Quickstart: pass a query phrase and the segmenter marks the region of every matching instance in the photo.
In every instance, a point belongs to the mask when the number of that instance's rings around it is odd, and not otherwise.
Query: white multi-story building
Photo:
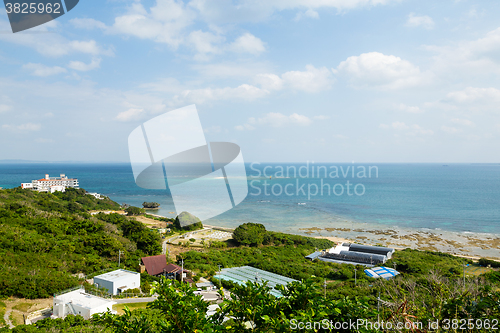
[[[79,186],[78,179],[69,178],[64,174],[60,174],[60,177],[50,177],[49,174],[46,174],[44,179],[34,180],[30,183],[22,183],[21,186],[24,189],[31,189],[36,190],[40,192],[49,192],[53,193],[57,191],[61,191],[64,192],[66,188],[78,188]]]

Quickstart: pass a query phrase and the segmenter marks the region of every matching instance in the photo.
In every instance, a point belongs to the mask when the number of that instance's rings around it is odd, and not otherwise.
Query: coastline
[[[408,248],[420,250],[446,253],[452,255],[477,260],[481,258],[500,260],[500,235],[492,234],[483,234],[468,232],[458,232],[439,230],[420,230],[407,228],[395,227],[391,229],[383,228],[366,228],[365,224],[365,228],[353,227],[349,228],[343,227],[336,228],[328,227],[322,228],[318,227],[302,228],[295,230],[277,230],[274,228],[266,226],[268,230],[313,237],[331,240],[336,243],[341,242],[355,243],[369,245],[377,245],[389,247],[401,250]],[[202,224],[206,227],[226,231],[234,231],[234,228],[213,223],[213,220],[211,224]],[[258,223],[258,221],[247,221]]]

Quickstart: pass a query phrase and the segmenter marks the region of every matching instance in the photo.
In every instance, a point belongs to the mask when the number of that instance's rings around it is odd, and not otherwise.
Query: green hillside
[[[118,204],[108,199],[100,200],[86,194],[84,189],[67,189],[66,192],[42,193],[17,188],[0,190],[0,280],[0,297],[11,296],[30,298],[41,298],[50,296],[54,293],[78,284],[77,273],[88,274],[112,267],[116,267],[120,250],[124,252],[121,262],[133,268],[137,265],[139,257],[145,254],[158,254],[161,250],[159,235],[134,219],[116,214],[107,215],[103,214],[91,215],[89,210],[112,210],[121,208]]]

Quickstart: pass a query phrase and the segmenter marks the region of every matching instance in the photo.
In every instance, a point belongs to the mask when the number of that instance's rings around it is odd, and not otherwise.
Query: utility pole
[[[325,278],[324,283],[324,296],[326,299],[326,291],[327,283]]]
[[[181,284],[183,281],[184,271],[183,267],[184,261],[185,260],[181,259],[181,266],[182,264],[181,273]]]
[[[122,252],[123,251],[119,250],[119,256],[118,269],[120,266],[121,256]]]
[[[355,285],[357,285],[357,271],[355,266],[354,270],[355,280]]]
[[[463,289],[465,293],[465,270],[466,264],[463,264]]]
[[[379,314],[380,308],[380,292],[379,290],[379,295],[377,299],[377,322],[380,322]]]
[[[222,265],[218,264],[219,272],[219,281],[220,287],[222,287],[221,282],[221,266]]]

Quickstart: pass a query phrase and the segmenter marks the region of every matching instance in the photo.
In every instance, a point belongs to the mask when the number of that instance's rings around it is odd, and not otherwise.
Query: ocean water
[[[244,222],[256,222],[264,224],[270,230],[299,233],[303,233],[305,228],[341,228],[367,226],[383,229],[404,228],[408,229],[500,234],[500,164],[321,164],[304,163],[300,164],[246,164],[250,194],[241,204],[231,210],[204,222],[213,225],[235,227]],[[54,177],[62,173],[79,179],[80,187],[88,191],[101,193],[118,202],[139,206],[145,201],[155,201],[161,204],[158,214],[169,217],[175,217],[175,208],[168,190],[152,190],[140,188],[135,184],[130,164],[86,164],[28,163],[18,164],[6,163],[0,165],[0,187],[8,188],[20,186],[20,183],[42,178],[47,173]]]

